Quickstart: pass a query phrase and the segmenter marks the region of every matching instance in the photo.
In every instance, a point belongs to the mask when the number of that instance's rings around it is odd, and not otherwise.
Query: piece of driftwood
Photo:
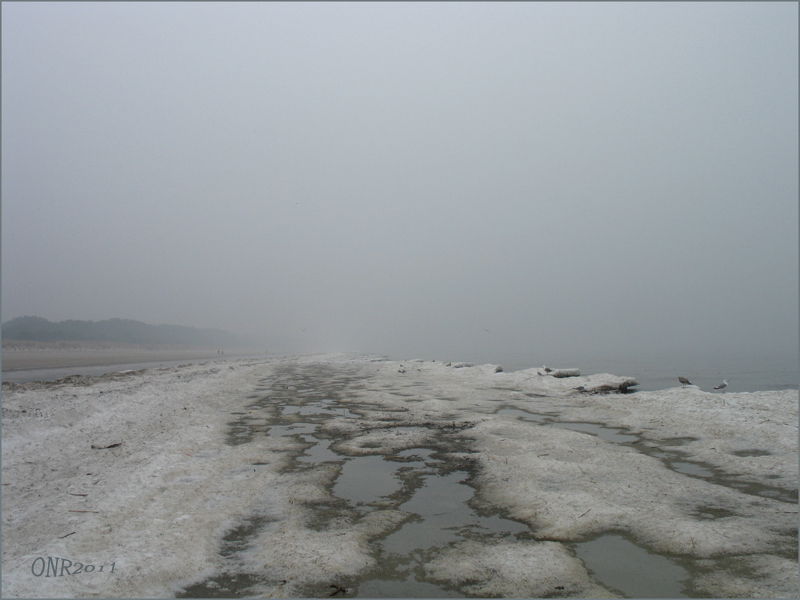
[[[568,369],[555,369],[548,373],[550,376],[558,378],[579,377],[580,375],[580,370],[576,368],[570,368]]]
[[[591,383],[573,388],[575,391],[587,394],[596,394],[619,393],[625,394],[634,391],[629,388],[635,388],[638,384],[634,378],[628,377],[614,377],[603,382],[593,384]]]
[[[94,445],[90,445],[92,449],[107,449],[114,448],[118,447],[122,445],[122,442],[118,443],[116,443],[103,447]]]

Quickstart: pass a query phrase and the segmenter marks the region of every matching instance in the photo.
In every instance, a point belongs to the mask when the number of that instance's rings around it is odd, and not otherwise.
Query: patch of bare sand
[[[122,343],[71,341],[41,342],[26,340],[2,340],[2,372],[42,369],[115,365],[162,361],[210,359],[226,357],[252,356],[257,351],[253,349],[222,349],[218,347],[177,345],[138,344]],[[220,349],[226,354],[220,356]]]

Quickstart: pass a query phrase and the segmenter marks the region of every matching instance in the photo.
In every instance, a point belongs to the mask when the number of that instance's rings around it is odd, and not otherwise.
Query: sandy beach
[[[6,372],[75,367],[86,367],[164,361],[210,359],[221,358],[220,349],[229,357],[255,355],[254,349],[223,349],[215,347],[205,347],[177,345],[129,344],[122,343],[100,342],[39,342],[23,340],[4,340],[2,346],[2,371]]]
[[[275,359],[245,359],[45,382],[2,384],[2,597],[312,597],[393,596],[614,597],[647,595],[722,597],[797,597],[798,390],[715,394],[688,385],[655,392],[617,393],[636,383],[629,377],[608,374],[557,378],[534,369],[507,373],[492,365],[471,365],[428,360],[390,361],[374,356],[321,355]],[[621,578],[605,562],[610,556],[630,572]]]

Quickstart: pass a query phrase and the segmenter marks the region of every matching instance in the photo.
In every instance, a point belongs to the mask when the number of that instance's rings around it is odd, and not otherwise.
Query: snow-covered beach
[[[581,546],[621,538],[668,561],[678,571],[677,594],[710,597],[797,597],[798,391],[713,394],[690,386],[627,394],[614,391],[632,379],[605,374],[565,378],[542,375],[536,368],[507,374],[492,365],[469,366],[437,361],[389,361],[369,356],[321,355],[278,359],[250,359],[85,377],[46,383],[3,384],[2,434],[2,596],[7,597],[148,597],[253,595],[271,597],[381,595],[411,596],[608,597],[633,594],[603,574]],[[418,498],[441,484],[444,496],[424,507]],[[463,502],[447,504],[454,491],[467,493]],[[429,544],[411,531],[429,529]],[[463,521],[447,521],[446,513],[464,515]]]

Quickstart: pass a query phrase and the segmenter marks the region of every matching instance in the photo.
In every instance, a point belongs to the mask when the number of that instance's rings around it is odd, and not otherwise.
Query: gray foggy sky
[[[33,314],[53,320],[124,318],[264,334],[304,351],[353,350],[455,359],[471,350],[635,353],[736,351],[796,355],[798,343],[798,5],[794,3],[323,3],[2,3],[2,320]]]

